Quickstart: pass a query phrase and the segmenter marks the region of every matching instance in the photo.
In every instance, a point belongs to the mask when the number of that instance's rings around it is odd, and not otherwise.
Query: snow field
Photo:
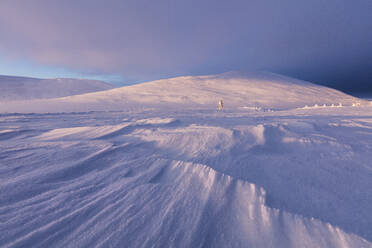
[[[371,174],[370,157],[371,139],[365,135],[372,132],[372,122],[370,118],[319,117],[315,120],[309,117],[253,117],[242,111],[229,118],[229,113],[218,113],[224,117],[211,114],[202,118],[194,118],[199,114],[191,112],[154,113],[143,119],[144,113],[130,114],[117,112],[107,113],[1,116],[1,129],[6,131],[0,133],[1,157],[0,204],[0,245],[4,247],[44,246],[65,247],[108,246],[119,247],[124,244],[129,247],[227,247],[371,247],[371,234],[368,227],[372,221],[369,213],[372,206],[370,199]]]
[[[218,75],[174,78],[98,92],[58,98],[0,102],[0,117],[0,247],[253,247],[372,247],[372,164],[372,119],[370,102],[324,87],[270,73],[241,74],[232,72]],[[216,110],[219,99],[224,100],[224,110]],[[22,99],[28,99],[29,95],[25,93]]]

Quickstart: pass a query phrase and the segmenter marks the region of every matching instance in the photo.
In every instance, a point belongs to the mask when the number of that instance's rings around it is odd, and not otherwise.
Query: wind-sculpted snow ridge
[[[79,79],[58,78],[54,79],[43,79],[8,76],[0,76],[0,102],[12,101],[16,101],[38,99],[45,99],[69,96],[112,89],[112,86],[104,82],[95,80]]]
[[[158,109],[215,109],[219,100],[223,100],[225,104],[225,109],[251,108],[277,110],[299,108],[307,105],[340,103],[347,106],[359,101],[362,105],[370,104],[366,101],[358,99],[333,89],[286,77],[275,74],[262,72],[246,73],[229,72],[223,74],[203,76],[187,76],[160,80],[98,92],[49,100],[36,100],[29,102],[24,101],[14,102],[10,105],[0,105],[0,112],[12,113],[17,112],[73,112],[96,111],[128,111],[153,108]]]
[[[103,169],[98,168],[98,161],[111,161],[110,156],[117,155],[118,150],[126,150],[126,146],[117,149],[106,148],[67,168],[47,171],[43,180],[35,180],[40,186],[39,192],[26,192],[32,195],[22,201],[16,198],[9,204],[14,209],[7,215],[11,219],[5,222],[9,229],[1,232],[8,234],[4,240],[0,240],[5,247],[43,246],[66,247],[88,247],[92,246],[105,247],[112,246],[143,247],[273,247],[371,247],[368,242],[353,235],[347,234],[338,228],[313,219],[308,219],[265,206],[265,192],[254,185],[216,172],[207,166],[180,161],[173,161],[162,159],[131,159],[126,164],[123,160],[120,164],[110,164]],[[17,197],[20,193],[11,189],[12,184],[4,187]],[[17,184],[29,184],[29,182],[17,179]],[[90,167],[81,172],[83,166]],[[13,239],[7,240],[10,235]],[[100,183],[94,183],[98,179]]]
[[[362,114],[352,118],[340,116],[311,117],[279,116],[252,117],[244,112],[230,116],[225,112],[209,113],[182,112],[155,114],[113,112],[109,113],[6,115],[0,117],[0,247],[338,247],[372,247],[371,218],[371,153],[372,118]]]

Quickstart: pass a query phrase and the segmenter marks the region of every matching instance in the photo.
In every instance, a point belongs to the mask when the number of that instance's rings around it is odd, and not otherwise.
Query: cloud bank
[[[345,90],[372,90],[372,2],[368,0],[317,0],[309,1],[287,0],[280,1],[270,0],[197,1],[193,0],[184,1],[116,0],[103,1],[99,0],[77,0],[71,1],[45,0],[3,0],[0,9],[0,56],[9,58],[25,59],[50,66],[58,66],[75,70],[83,73],[112,74],[120,74],[127,80],[139,81],[188,74],[202,74],[215,73],[233,70],[268,70],[338,87]]]

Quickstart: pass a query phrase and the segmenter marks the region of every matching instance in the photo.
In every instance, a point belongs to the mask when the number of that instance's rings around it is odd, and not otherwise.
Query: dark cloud
[[[372,66],[372,2],[368,0],[314,0],[310,1],[288,0],[279,1],[275,0],[234,0],[230,1],[208,0],[203,1],[189,0],[158,1],[146,0],[68,0],[64,1],[56,0],[2,0],[0,8],[0,55],[17,58],[23,58],[43,64],[68,68],[85,73],[97,73],[120,74],[128,80],[146,80],[185,74],[204,74],[221,72],[231,70],[251,70],[258,69],[269,70],[331,85],[346,89],[372,90],[371,72]]]

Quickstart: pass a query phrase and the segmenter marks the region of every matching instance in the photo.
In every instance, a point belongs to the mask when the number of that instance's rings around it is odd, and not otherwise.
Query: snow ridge
[[[358,124],[358,130],[370,131],[372,122],[362,119],[347,123],[331,119],[340,125],[329,137],[323,136],[330,120],[328,116],[315,122],[267,117],[264,122],[254,125],[248,121],[252,118],[230,117],[223,120],[213,119],[213,125],[207,123],[210,119],[196,119],[183,113],[173,116],[143,118],[143,114],[126,119],[129,115],[118,112],[105,114],[99,113],[54,115],[0,116],[3,130],[0,134],[1,156],[2,165],[0,169],[0,224],[0,247],[44,246],[65,247],[119,247],[124,244],[129,247],[248,247],[372,247],[370,242],[354,234],[347,233],[341,228],[327,223],[325,215],[317,219],[289,212],[285,206],[273,202],[273,197],[282,197],[289,205],[299,201],[306,203],[306,197],[314,197],[314,193],[308,194],[307,190],[316,188],[318,184],[306,185],[305,176],[322,179],[324,169],[333,170],[333,166],[328,165],[329,161],[341,161],[353,155],[346,143],[339,143],[331,136],[354,128]],[[314,149],[321,149],[331,145],[330,158],[320,163],[320,168],[306,164],[315,174],[295,169],[300,165],[290,160],[297,159],[286,148],[298,146],[299,156],[306,156],[302,152],[317,154]],[[279,174],[280,180],[275,179],[279,170],[284,171],[280,161],[285,157],[287,173],[304,182],[295,188],[280,181],[287,177]],[[372,144],[362,136],[358,139],[365,149]],[[355,179],[363,183],[364,178],[349,176],[349,180],[359,189]],[[260,177],[260,171],[271,166],[269,160],[273,166],[265,177]],[[365,168],[353,164],[354,173],[363,172]],[[27,121],[28,127],[17,128],[14,124]],[[349,208],[344,214],[346,218],[354,216]],[[344,198],[345,207],[350,206],[349,198]],[[316,212],[304,211],[306,215],[315,216]],[[356,231],[365,224],[357,221]],[[330,184],[331,202],[333,189]],[[362,234],[368,237],[368,229]],[[292,195],[298,199],[290,200]],[[364,217],[369,218],[366,210]]]

